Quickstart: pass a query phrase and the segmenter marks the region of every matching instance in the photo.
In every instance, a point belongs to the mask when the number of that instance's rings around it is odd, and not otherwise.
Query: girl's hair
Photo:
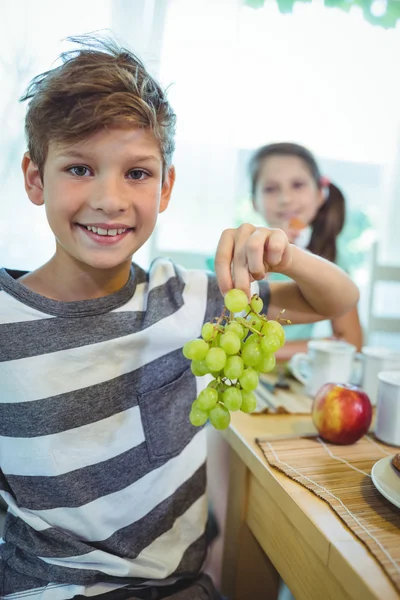
[[[171,162],[174,149],[175,115],[162,88],[148,72],[143,64],[132,52],[106,37],[88,35],[67,39],[78,44],[79,48],[61,54],[61,65],[34,78],[20,101],[29,101],[25,122],[25,130],[31,159],[38,167],[42,178],[50,141],[74,144],[105,128],[122,125],[147,129],[152,132],[159,145],[164,165],[164,174]]]
[[[311,252],[332,262],[336,262],[337,254],[336,240],[344,225],[345,217],[345,200],[341,190],[329,181],[327,199],[321,206],[311,225],[313,229],[311,238],[308,248]],[[294,156],[303,160],[307,166],[319,189],[325,186],[317,163],[311,152],[301,145],[290,143],[276,143],[260,147],[251,159],[249,166],[251,181],[251,192],[254,197],[262,163],[270,156]]]

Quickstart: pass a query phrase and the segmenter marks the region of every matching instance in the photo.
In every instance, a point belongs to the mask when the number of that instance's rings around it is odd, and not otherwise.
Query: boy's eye
[[[129,178],[133,179],[134,180],[139,180],[144,179],[147,175],[148,177],[148,173],[147,173],[141,169],[132,169],[128,174]]]
[[[79,165],[68,168],[69,172],[78,177],[83,177],[88,174],[90,173],[88,167],[82,165]]]
[[[272,186],[268,186],[264,188],[264,193],[269,194],[270,194],[276,191],[276,188]]]

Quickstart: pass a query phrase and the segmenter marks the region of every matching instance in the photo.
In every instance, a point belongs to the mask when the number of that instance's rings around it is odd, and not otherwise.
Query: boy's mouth
[[[76,223],[81,227],[96,234],[104,236],[113,236],[120,235],[134,228],[124,225],[120,224],[104,225],[87,225]]]
[[[97,242],[107,244],[119,241],[121,239],[131,232],[134,228],[128,226],[124,224],[101,224],[89,225],[78,223],[75,224],[84,231],[89,237]]]

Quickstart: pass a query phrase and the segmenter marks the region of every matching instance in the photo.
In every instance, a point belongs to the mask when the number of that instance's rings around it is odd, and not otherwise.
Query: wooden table
[[[305,488],[278,471],[269,467],[259,447],[254,441],[256,437],[285,434],[302,435],[315,432],[310,416],[274,415],[251,416],[241,413],[232,413],[232,425],[224,434],[230,448],[229,493],[222,581],[223,591],[231,600],[276,600],[281,575],[297,600],[399,600],[400,596],[375,559],[342,522],[328,505]]]

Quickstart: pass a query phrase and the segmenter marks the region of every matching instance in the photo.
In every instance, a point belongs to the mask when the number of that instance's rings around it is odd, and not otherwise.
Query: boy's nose
[[[105,213],[110,214],[121,212],[126,210],[128,206],[128,202],[122,189],[117,183],[108,181],[100,182],[92,197],[90,202],[91,206],[94,210],[101,210]]]

